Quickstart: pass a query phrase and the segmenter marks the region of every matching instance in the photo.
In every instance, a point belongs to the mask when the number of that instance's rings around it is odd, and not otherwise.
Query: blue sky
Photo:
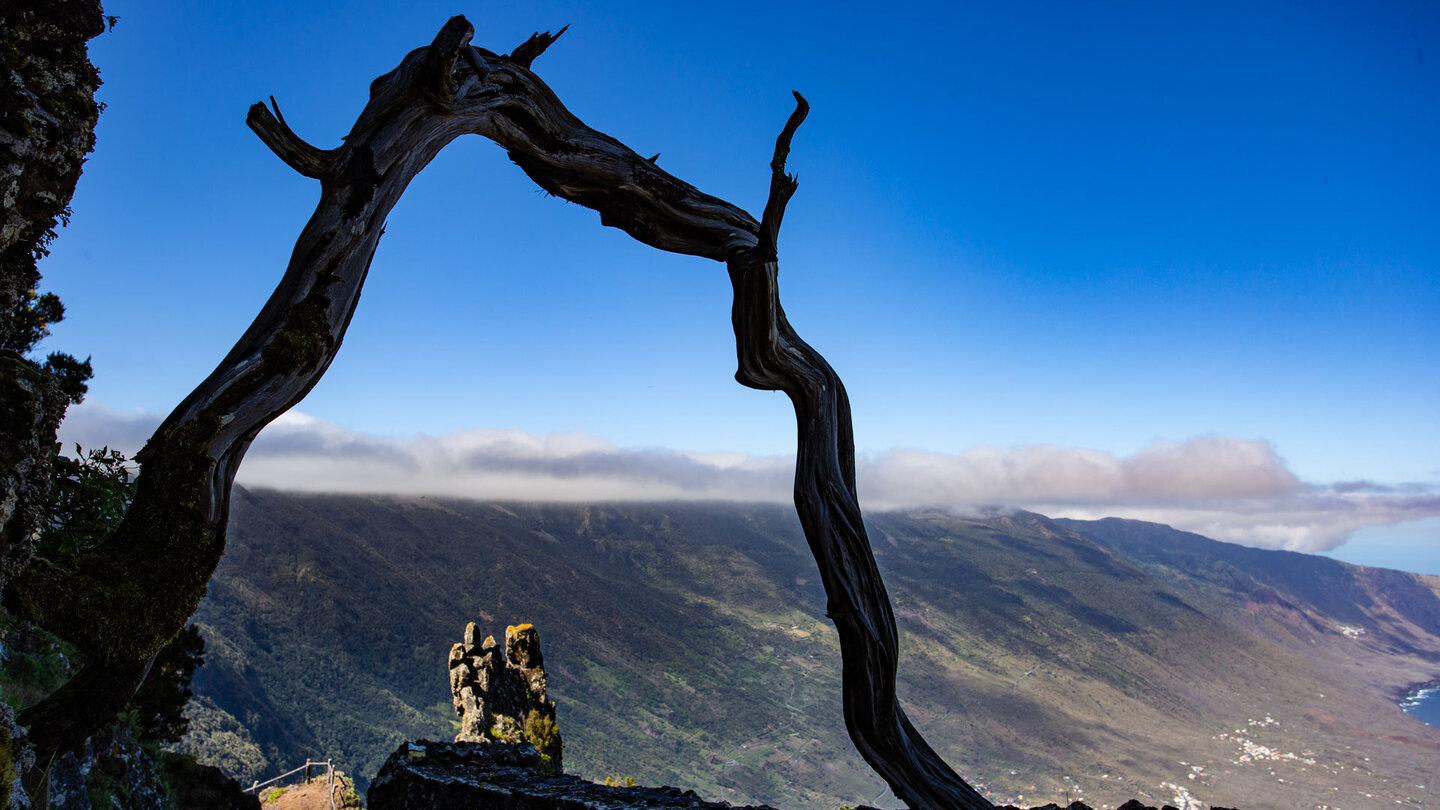
[[[107,108],[66,229],[42,269],[71,314],[42,348],[93,356],[97,377],[69,437],[132,444],[212,368],[253,317],[278,279],[319,188],[281,163],[243,125],[247,106],[274,94],[292,127],[319,147],[336,145],[364,105],[368,84],[460,12],[476,25],[475,44],[504,53],[534,31],[572,26],[535,68],[577,115],[705,191],[755,212],[764,204],[770,150],[797,88],[813,105],[789,162],[802,181],[781,234],[782,299],[795,326],[839,371],[850,389],[862,462],[861,497],[874,504],[1019,505],[1053,514],[1143,516],[1242,542],[1322,550],[1360,532],[1335,554],[1440,574],[1440,147],[1440,7],[1432,3],[1225,3],[703,4],[543,2],[481,4],[110,2],[120,24],[91,44]],[[480,497],[784,497],[795,427],[786,401],[736,385],[725,269],[709,261],[660,253],[600,225],[594,213],[541,194],[491,143],[458,140],[415,180],[390,220],[343,352],[309,399],[257,444],[240,480],[268,485],[397,490],[442,481]],[[473,480],[455,472],[479,453],[490,461]],[[508,488],[498,471],[523,469],[530,487]]]

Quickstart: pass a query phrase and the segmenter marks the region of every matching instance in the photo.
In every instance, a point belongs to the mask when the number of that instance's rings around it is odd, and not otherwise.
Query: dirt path
[[[288,786],[280,789],[268,789],[261,791],[261,805],[264,810],[331,810],[327,791],[330,786],[328,777],[321,776],[308,783]],[[348,778],[337,773],[334,785],[335,805],[336,810],[356,810],[361,806],[357,803],[347,803],[343,798],[348,795],[352,795],[353,787]]]

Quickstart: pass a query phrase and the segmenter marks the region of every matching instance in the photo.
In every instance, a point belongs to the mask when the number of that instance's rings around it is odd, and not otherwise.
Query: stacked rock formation
[[[540,754],[543,769],[555,773],[562,772],[562,741],[556,721],[556,705],[547,696],[547,679],[536,630],[530,623],[507,627],[503,652],[492,635],[479,642],[476,623],[469,623],[466,628],[463,642],[452,647],[448,661],[453,706],[460,719],[460,729],[455,742],[477,742],[532,743]]]

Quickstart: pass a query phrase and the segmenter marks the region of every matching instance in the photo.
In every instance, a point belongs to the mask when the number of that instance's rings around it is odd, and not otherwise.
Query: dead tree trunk
[[[827,597],[827,614],[837,626],[842,652],[842,696],[847,729],[862,756],[911,808],[987,808],[993,806],[941,760],[910,722],[896,699],[898,640],[892,607],[868,540],[856,494],[853,432],[849,402],[841,379],[820,354],[799,337],[789,323],[779,302],[776,240],[785,208],[798,183],[784,172],[792,136],[809,110],[806,101],[796,92],[797,107],[777,140],[770,189],[756,246],[747,256],[727,262],[734,293],[732,316],[740,366],[735,379],[750,388],[785,391],[795,409],[798,434],[794,501],[809,545],[819,567]]]
[[[777,142],[769,199],[761,223],[734,205],[701,192],[573,116],[528,66],[560,35],[537,34],[506,56],[468,45],[474,30],[462,16],[449,20],[430,46],[410,52],[396,69],[372,82],[368,103],[341,147],[323,151],[303,141],[263,103],[251,108],[247,123],[278,156],[298,172],[322,181],[322,200],[299,238],[286,274],[258,317],[215,371],[171,414],[142,451],[138,493],[123,526],[98,551],[65,568],[32,569],[13,590],[23,611],[82,648],[88,663],[72,684],[27,714],[43,755],[82,740],[130,697],[159,648],[185,626],[221,556],[231,483],[244,452],[261,428],[300,400],[318,381],[340,347],[387,216],[412,178],[450,141],[463,134],[478,134],[498,143],[543,190],[598,211],[602,221],[655,248],[726,262],[735,288],[734,322],[740,365],[737,379],[749,387],[784,390],[795,403],[799,433],[795,502],[827,590],[829,614],[841,632],[846,723],[860,753],[913,808],[991,808],[933,752],[906,718],[895,698],[897,628],[866,537],[856,497],[849,405],[837,374],[790,327],[779,304],[775,244],[784,207],[797,185],[783,170],[789,143],[806,110],[803,98]]]

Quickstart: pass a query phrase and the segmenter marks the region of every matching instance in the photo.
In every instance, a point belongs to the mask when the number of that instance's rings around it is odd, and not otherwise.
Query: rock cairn
[[[547,680],[537,632],[530,623],[507,627],[503,651],[492,635],[479,642],[477,625],[472,622],[466,626],[463,642],[452,647],[448,660],[454,710],[460,718],[460,729],[455,742],[476,742],[531,743],[540,754],[543,770],[561,774],[563,744],[556,721],[556,705],[547,696]]]

